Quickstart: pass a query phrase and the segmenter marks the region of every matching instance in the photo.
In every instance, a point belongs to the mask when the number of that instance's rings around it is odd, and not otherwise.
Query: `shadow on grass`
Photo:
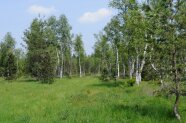
[[[176,121],[176,120],[171,109],[165,106],[155,105],[145,105],[133,104],[135,105],[127,104],[123,104],[118,105],[113,105],[113,110],[116,111],[123,112],[127,112],[132,115],[132,114],[136,116],[145,117],[143,118],[147,117],[151,118],[153,121],[162,122]]]
[[[118,81],[119,82],[115,82],[111,81],[113,82],[101,82],[97,84],[93,84],[89,86],[98,87],[106,87],[110,88],[119,87],[122,83]]]
[[[19,79],[21,80],[17,80],[17,82],[22,82],[29,83],[33,83],[36,82],[34,83],[40,82],[34,79]]]
[[[114,83],[102,83],[98,84],[93,84],[89,86],[98,87],[106,87],[111,88],[116,87],[118,86]]]

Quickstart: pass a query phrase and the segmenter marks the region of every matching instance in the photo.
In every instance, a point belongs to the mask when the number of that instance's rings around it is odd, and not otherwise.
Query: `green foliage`
[[[105,81],[109,81],[111,79],[110,74],[110,73],[107,68],[104,68],[101,73],[101,75],[100,80]]]
[[[4,67],[0,67],[0,76],[3,77],[4,73],[5,69],[4,71]]]
[[[55,45],[54,43],[50,43],[53,41],[54,37],[52,36],[51,29],[47,27],[46,23],[43,21],[38,19],[34,19],[32,23],[30,29],[25,31],[25,35],[24,39],[28,47],[27,60],[27,70],[30,75],[38,80],[42,81],[44,83],[52,83],[55,76],[55,71],[56,61],[55,49]]]
[[[112,79],[116,79],[117,77],[117,69],[114,67],[112,67],[110,75]]]
[[[4,77],[8,80],[11,80],[16,79],[16,75],[17,71],[16,61],[15,57],[13,53],[8,53],[10,54],[6,54],[8,55],[6,61],[4,68],[5,69],[4,73]]]
[[[152,68],[151,63],[148,62],[150,61],[147,61],[145,66],[144,67],[142,74],[142,77],[144,81],[150,81],[155,80],[155,81],[160,79],[158,73]]]
[[[60,74],[61,71],[64,75],[70,76],[71,76],[72,66],[71,59],[72,61],[72,49],[73,47],[72,36],[71,32],[72,28],[69,23],[67,17],[65,15],[61,15],[57,21],[56,19],[56,27],[55,29],[57,33],[56,32],[57,42],[57,49],[59,53],[58,64],[58,69],[60,69],[58,74]],[[61,78],[63,75],[60,75]]]
[[[111,47],[107,39],[106,35],[104,35],[101,31],[99,34],[95,35],[96,42],[94,46],[94,60],[95,62],[94,69],[96,69],[96,72],[99,73],[103,71],[104,69],[108,69],[106,70],[110,71],[109,68],[110,70],[109,66],[110,68],[109,64],[112,63],[113,59],[112,56],[113,56]]]
[[[5,79],[10,80],[16,79],[17,67],[16,62],[16,58],[14,53],[15,47],[15,41],[14,39],[9,32],[5,35],[5,36],[3,41],[0,46],[0,68],[1,76],[5,77]]]
[[[115,80],[117,79],[117,71],[113,66],[110,72],[109,69],[105,67],[104,69],[103,67],[103,71],[102,69],[100,79],[104,81]]]
[[[25,69],[26,71],[26,57],[24,51],[21,49],[15,49],[15,54],[14,52],[16,60],[17,72],[16,77],[19,78],[25,75],[26,73]]]
[[[41,83],[48,83],[50,84],[54,82],[54,78],[56,73],[55,74],[55,69],[54,69],[56,65],[56,57],[53,56],[55,56],[55,52],[53,52],[54,48],[50,47],[48,48],[43,52],[42,57],[42,62],[41,60],[42,67],[40,72],[42,73],[41,79],[39,79],[43,82]]]
[[[82,62],[83,64],[85,54],[84,49],[82,38],[82,35],[76,35],[74,42],[74,48],[76,57],[78,62],[77,61],[78,64],[79,72],[80,78],[82,75]]]
[[[128,79],[127,81],[126,79],[128,86],[134,86],[134,85],[136,81],[135,79]]]
[[[83,57],[85,55],[84,51],[85,53],[82,39],[82,35],[76,35],[74,43],[74,47],[75,53],[77,57]]]

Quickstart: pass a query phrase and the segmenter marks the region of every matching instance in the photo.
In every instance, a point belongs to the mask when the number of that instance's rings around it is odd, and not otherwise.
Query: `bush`
[[[117,77],[117,71],[114,66],[111,70],[111,77],[112,79],[116,79]]]
[[[103,81],[116,80],[117,76],[117,72],[115,68],[112,68],[110,72],[108,69],[109,68],[103,68],[103,70],[102,70],[100,79]]]
[[[135,82],[135,79],[131,79],[127,80],[128,87],[129,86],[134,86]]]
[[[5,71],[3,67],[0,67],[0,77],[3,77],[4,75],[4,71]]]
[[[101,73],[101,75],[100,80],[105,81],[109,81],[110,80],[110,76],[109,71],[105,68],[104,68]]]

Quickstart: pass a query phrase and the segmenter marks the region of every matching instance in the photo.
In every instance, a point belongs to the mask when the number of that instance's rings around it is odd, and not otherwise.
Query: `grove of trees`
[[[98,75],[102,80],[119,79],[135,79],[136,84],[139,86],[142,81],[147,81],[151,80],[155,81],[159,81],[161,88],[167,90],[169,94],[174,94],[176,98],[173,109],[176,118],[180,120],[181,118],[178,109],[180,96],[186,95],[186,92],[183,85],[186,80],[186,9],[186,0],[147,0],[139,3],[138,0],[112,0],[109,4],[112,8],[116,9],[118,12],[103,29],[102,31],[95,35],[95,39],[94,52],[90,55],[86,55],[81,34],[75,35],[71,33],[72,28],[65,15],[61,15],[59,18],[52,16],[46,19],[38,17],[33,20],[29,28],[25,30],[23,39],[26,44],[26,49],[23,50],[15,48],[15,41],[11,34],[7,33],[0,45],[0,75],[6,79],[9,80],[15,79],[24,75],[28,75],[43,83],[53,83],[55,78],[59,78],[77,76],[81,77],[87,75]]]

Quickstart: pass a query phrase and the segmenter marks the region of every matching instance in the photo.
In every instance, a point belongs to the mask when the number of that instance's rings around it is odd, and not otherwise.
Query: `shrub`
[[[116,79],[117,77],[117,71],[115,67],[114,66],[111,70],[111,77],[112,79]]]
[[[135,79],[131,79],[127,80],[128,87],[129,86],[134,86],[135,82]]]
[[[0,67],[0,77],[3,77],[4,75],[4,71],[5,71],[3,67]]]
[[[109,81],[110,80],[110,76],[109,71],[105,68],[104,68],[101,73],[101,75],[100,80],[105,81]]]

